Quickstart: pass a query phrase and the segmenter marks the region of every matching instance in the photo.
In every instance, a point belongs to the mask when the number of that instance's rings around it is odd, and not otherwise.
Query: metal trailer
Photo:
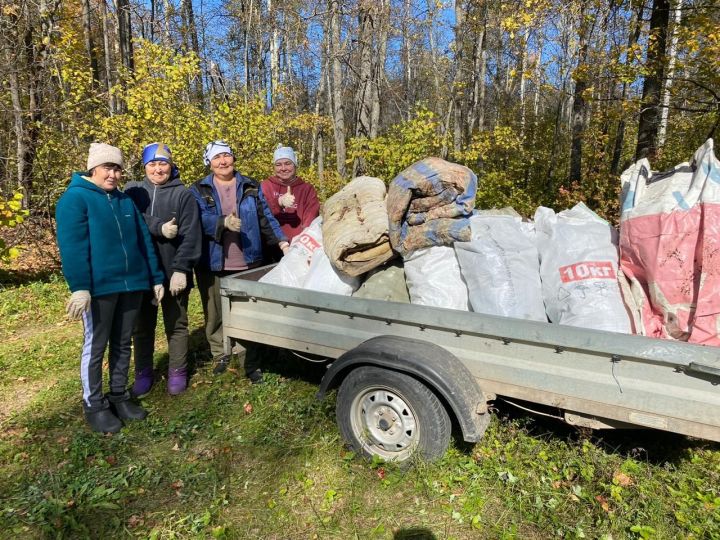
[[[228,353],[234,338],[332,358],[317,395],[322,399],[330,389],[338,388],[336,409],[339,430],[351,447],[369,456],[376,455],[388,460],[405,461],[415,454],[430,459],[441,456],[448,446],[453,422],[458,425],[465,441],[478,442],[489,424],[488,403],[499,397],[514,402],[527,402],[557,410],[561,419],[572,425],[598,429],[626,427],[654,428],[720,442],[720,369],[719,348],[440,308],[342,296],[257,282],[272,266],[268,266],[221,279],[224,344]]]

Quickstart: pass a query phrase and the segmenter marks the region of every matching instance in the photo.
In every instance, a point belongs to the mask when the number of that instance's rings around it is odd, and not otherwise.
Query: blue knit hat
[[[147,165],[150,161],[163,161],[172,164],[172,155],[168,146],[163,143],[158,142],[152,143],[144,147],[142,155],[143,165]]]

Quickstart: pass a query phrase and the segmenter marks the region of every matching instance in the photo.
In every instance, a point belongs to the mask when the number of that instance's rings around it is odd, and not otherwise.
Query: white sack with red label
[[[468,289],[461,273],[459,264],[453,247],[445,246],[434,246],[413,251],[403,257],[405,276],[411,303],[415,304],[469,311]]]
[[[470,217],[472,236],[471,242],[455,242],[454,246],[463,277],[467,283],[472,310],[480,313],[547,322],[542,293],[539,269],[539,260],[532,223],[523,223],[519,215],[512,216],[502,211],[486,212]]]
[[[335,268],[322,248],[314,252],[308,273],[301,288],[317,291],[349,296],[358,288],[360,281],[360,277],[353,277]]]
[[[540,271],[543,295],[547,314],[551,322],[573,326],[624,333],[632,333],[631,320],[623,301],[618,282],[618,265],[617,230],[582,203],[578,203],[574,208],[556,214],[552,209],[541,207],[537,209],[534,217],[538,250],[540,257]]]
[[[318,217],[298,235],[293,238],[288,251],[274,268],[262,277],[258,282],[301,288],[309,272],[313,257],[318,250],[322,252],[322,218]]]
[[[647,159],[640,160],[622,174],[622,183],[620,237],[621,267],[628,279],[638,314],[640,332],[647,336],[674,339],[707,345],[720,346],[720,163],[714,154],[713,139],[708,139],[695,153],[691,162],[681,163],[668,172],[653,172]]]

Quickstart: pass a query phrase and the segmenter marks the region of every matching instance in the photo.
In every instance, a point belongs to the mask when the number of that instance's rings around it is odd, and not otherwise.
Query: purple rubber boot
[[[176,369],[170,368],[168,374],[167,392],[171,395],[177,395],[183,393],[187,387],[187,368],[178,368]]]
[[[136,397],[144,396],[146,394],[151,390],[154,382],[153,366],[149,366],[138,371],[136,370],[134,383],[132,389],[132,394]]]

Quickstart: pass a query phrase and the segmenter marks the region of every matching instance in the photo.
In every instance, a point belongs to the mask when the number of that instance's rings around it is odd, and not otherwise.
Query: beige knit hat
[[[103,143],[91,143],[89,150],[87,164],[87,170],[89,171],[95,167],[102,164],[107,163],[116,164],[123,168],[123,158],[121,150],[119,148]]]

